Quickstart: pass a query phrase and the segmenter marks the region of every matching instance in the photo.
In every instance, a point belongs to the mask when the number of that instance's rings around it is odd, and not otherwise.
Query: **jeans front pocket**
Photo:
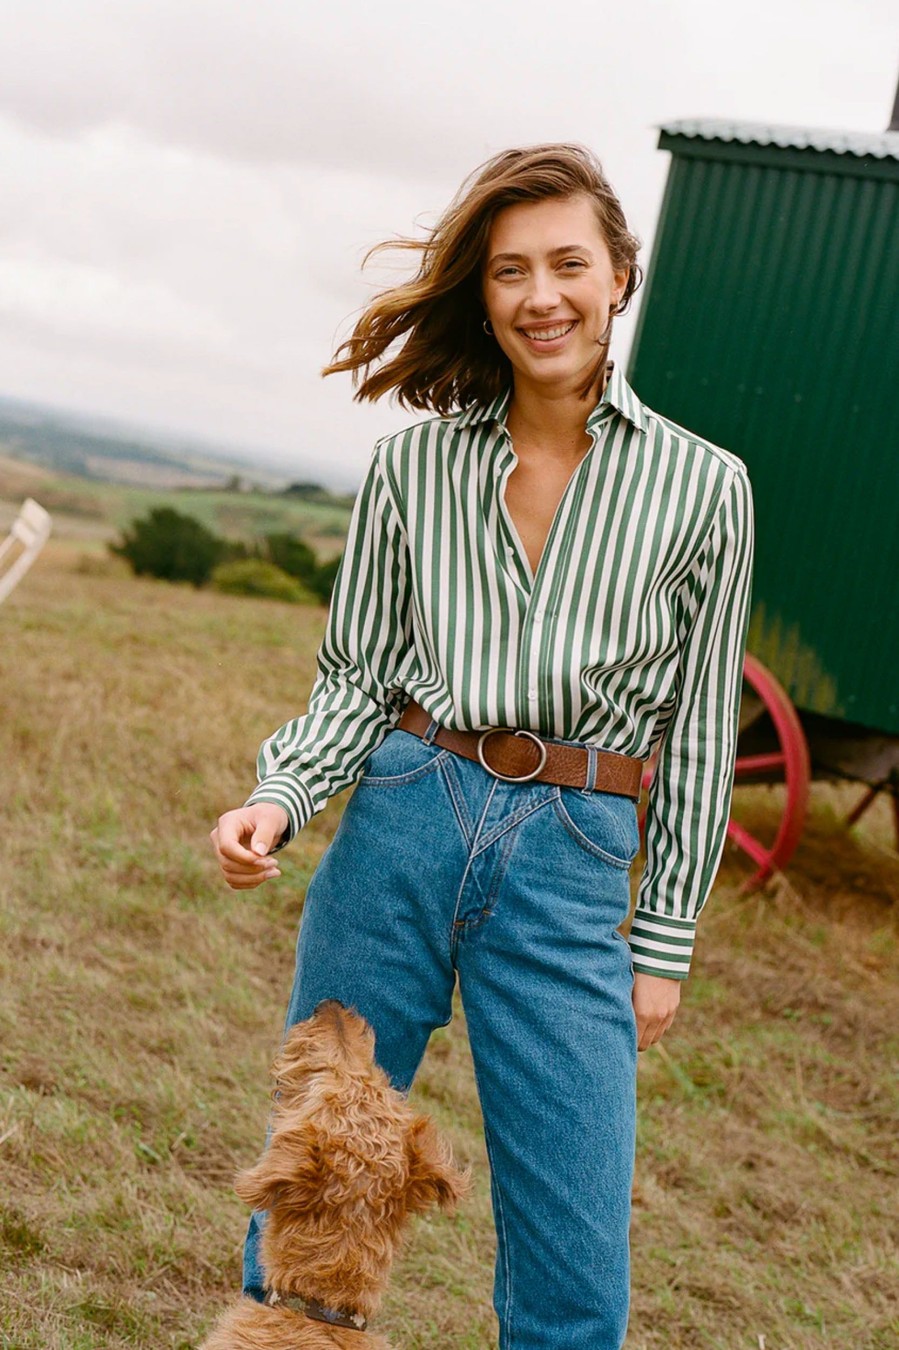
[[[636,803],[627,797],[600,791],[586,792],[579,788],[560,787],[558,797],[554,803],[556,812],[569,835],[587,852],[619,868],[628,869],[636,856],[640,841]]]
[[[357,787],[386,787],[397,786],[414,781],[437,768],[440,762],[448,752],[434,745],[429,745],[419,736],[398,728],[389,731],[384,739],[366,759]]]

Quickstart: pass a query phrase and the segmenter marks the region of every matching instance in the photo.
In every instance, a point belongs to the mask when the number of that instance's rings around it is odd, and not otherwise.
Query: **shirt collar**
[[[587,419],[587,428],[591,427],[603,420],[606,410],[610,407],[628,419],[640,431],[646,433],[647,422],[643,406],[621,371],[617,362],[613,362],[605,391]],[[467,427],[482,423],[497,422],[505,424],[511,397],[511,390],[507,389],[486,405],[473,405],[456,416],[454,420],[458,427]]]
[[[505,423],[511,398],[511,389],[507,389],[486,405],[473,405],[463,411],[454,418],[456,425],[460,427],[472,426],[480,423],[497,422]]]

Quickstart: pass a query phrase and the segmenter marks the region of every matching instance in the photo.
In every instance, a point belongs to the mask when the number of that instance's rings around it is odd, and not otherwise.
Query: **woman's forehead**
[[[492,221],[486,249],[488,260],[500,252],[526,256],[541,255],[573,248],[585,248],[594,251],[605,246],[594,204],[588,196],[582,194],[575,197],[543,199],[535,202],[516,203],[501,209]]]

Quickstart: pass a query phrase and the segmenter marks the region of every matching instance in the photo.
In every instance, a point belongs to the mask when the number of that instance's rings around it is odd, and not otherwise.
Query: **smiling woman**
[[[638,286],[637,243],[594,156],[576,145],[541,146],[498,154],[467,184],[427,240],[402,245],[422,254],[415,278],[374,298],[328,368],[359,376],[357,399],[395,393],[406,406],[438,414],[378,443],[354,509],[308,707],[262,745],[258,785],[243,807],[222,815],[212,837],[228,884],[249,889],[279,875],[275,855],[338,790],[357,785],[305,897],[287,1025],[303,1020],[323,998],[354,1005],[375,1028],[377,1061],[403,1091],[412,1084],[432,1030],[450,1020],[458,980],[483,1109],[497,1231],[495,1298],[501,1350],[620,1350],[628,1323],[630,1202],[636,1133],[636,1058],[671,1027],[690,966],[695,928],[721,856],[729,806],[752,549],[751,492],[742,462],[645,408],[608,355],[614,321]],[[628,915],[643,762],[661,745],[646,815],[646,863],[627,940],[617,930]],[[253,1216],[244,1253],[248,1296],[265,1298],[264,1217]]]

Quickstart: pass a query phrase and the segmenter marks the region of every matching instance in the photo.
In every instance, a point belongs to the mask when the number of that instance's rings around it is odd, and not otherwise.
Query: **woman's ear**
[[[616,313],[621,303],[622,299],[626,292],[630,277],[631,268],[627,267],[622,270],[614,272],[614,284],[612,296],[614,303]]]

